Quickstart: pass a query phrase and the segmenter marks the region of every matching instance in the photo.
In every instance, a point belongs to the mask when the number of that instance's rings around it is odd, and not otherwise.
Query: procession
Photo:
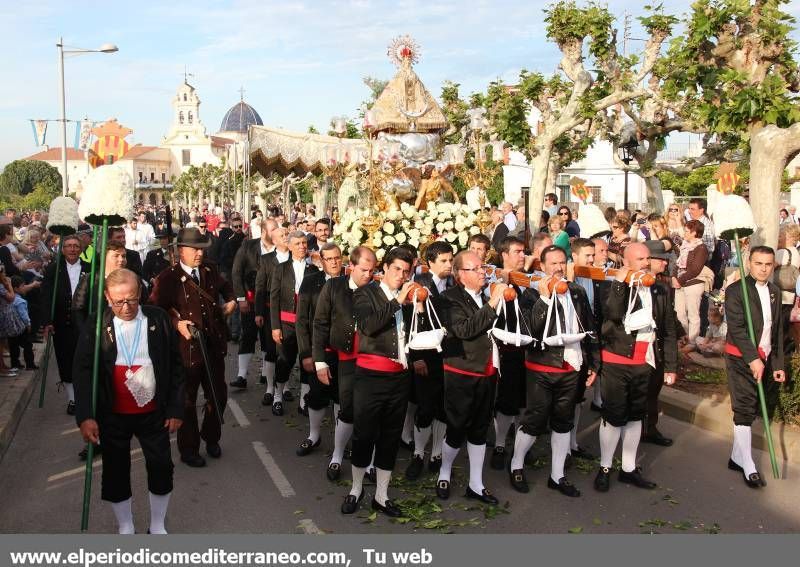
[[[636,33],[646,34],[641,59],[618,53],[611,12],[565,0],[546,8],[546,35],[558,48],[559,70],[552,78],[522,70],[514,83],[492,82],[485,92],[461,98],[456,83],[445,81],[438,98],[418,76],[423,50],[411,35],[395,35],[386,51],[394,75],[385,81],[366,77],[373,96],[359,108],[359,117],[333,116],[327,134],[267,125],[243,97],[226,113],[217,134],[207,135],[188,71],[171,100],[169,132],[156,147],[126,141],[133,131],[116,120],[60,120],[61,145],[9,163],[0,175],[0,379],[17,388],[13,427],[2,431],[0,481],[7,482],[5,533],[796,533],[800,387],[800,136],[797,135],[796,69],[789,25],[782,38],[760,36],[759,66],[740,86],[746,71],[729,43],[747,36],[742,20],[785,22],[780,1],[754,0],[738,15],[724,2],[699,2],[682,23],[689,32],[679,57],[668,43],[678,18],[648,6]],[[772,108],[740,110],[757,88],[782,79],[783,99]],[[714,45],[701,45],[705,14],[727,5]],[[668,136],[691,135],[692,147],[679,158],[670,157]],[[38,146],[44,146],[48,120],[30,120]],[[721,69],[741,75],[712,91]],[[58,45],[59,51],[116,53],[111,43],[95,51]],[[76,148],[67,148],[66,122],[75,122]],[[716,379],[705,398],[697,376]]]

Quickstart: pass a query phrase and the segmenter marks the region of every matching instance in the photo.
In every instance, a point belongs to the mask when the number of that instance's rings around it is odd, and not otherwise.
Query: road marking
[[[83,476],[73,475],[73,477],[65,481],[49,485],[45,489],[45,491],[57,490],[64,487],[83,480]],[[98,459],[93,465],[93,476],[102,471],[102,462]],[[131,459],[131,465],[144,461],[144,456]],[[80,468],[81,473],[85,473],[85,466]]]
[[[255,451],[277,488],[283,497],[291,497],[296,495],[295,491],[279,467],[276,462],[263,443],[255,440],[252,444]]]
[[[57,481],[78,474],[84,473],[86,468],[85,464],[78,467],[59,473],[52,475],[47,478],[48,483]],[[132,457],[143,452],[141,448],[138,448],[131,451],[130,454]],[[93,462],[93,468],[99,468],[103,461],[99,459]],[[170,439],[170,443],[174,442],[176,438],[172,437]]]
[[[236,420],[241,428],[249,427],[250,423],[243,411],[236,401],[232,399],[228,399],[228,406]]]
[[[60,433],[61,436],[67,435],[75,433],[80,432],[80,428],[75,427],[70,429],[65,430]]]
[[[305,534],[310,535],[324,535],[324,532],[317,527],[313,520],[309,519],[302,519],[299,523]]]

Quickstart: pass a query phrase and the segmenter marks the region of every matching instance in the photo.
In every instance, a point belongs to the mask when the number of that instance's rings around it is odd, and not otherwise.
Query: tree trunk
[[[750,172],[749,201],[752,208],[757,229],[752,238],[753,245],[766,245],[776,248],[778,239],[778,214],[782,176],[790,156],[799,142],[787,135],[789,131],[771,125],[751,131],[750,150]]]
[[[647,211],[650,213],[656,213],[663,214],[664,210],[664,203],[660,180],[656,175],[644,177],[646,188]]]
[[[533,159],[531,163],[532,169],[530,186],[528,199],[529,207],[529,217],[527,220],[530,226],[531,234],[535,234],[539,228],[540,214],[543,209],[543,202],[545,193],[548,192],[548,171],[550,163],[550,158],[552,151],[551,144],[547,143],[541,145],[537,154]]]

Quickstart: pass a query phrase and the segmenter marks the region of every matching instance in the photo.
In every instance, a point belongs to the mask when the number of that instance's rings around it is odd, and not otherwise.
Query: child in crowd
[[[28,301],[24,299],[21,291],[24,284],[22,277],[16,275],[11,277],[11,283],[15,293],[15,297],[12,306],[16,311],[20,318],[26,325],[25,331],[21,334],[15,337],[9,337],[9,344],[10,364],[12,368],[17,368],[21,367],[19,359],[20,349],[22,349],[25,363],[27,370],[32,370],[37,368],[34,361],[34,356],[31,338],[31,323],[28,308]]]

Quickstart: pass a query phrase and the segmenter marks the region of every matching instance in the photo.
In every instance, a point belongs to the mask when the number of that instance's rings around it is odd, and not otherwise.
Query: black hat
[[[648,249],[650,258],[656,258],[666,260],[671,260],[671,255],[666,249],[663,240],[649,240],[644,243]]]
[[[177,237],[177,246],[181,247],[182,246],[199,249],[203,249],[209,247],[211,244],[210,240],[207,235],[203,235],[197,228],[192,227],[190,228],[183,228],[179,230]]]

